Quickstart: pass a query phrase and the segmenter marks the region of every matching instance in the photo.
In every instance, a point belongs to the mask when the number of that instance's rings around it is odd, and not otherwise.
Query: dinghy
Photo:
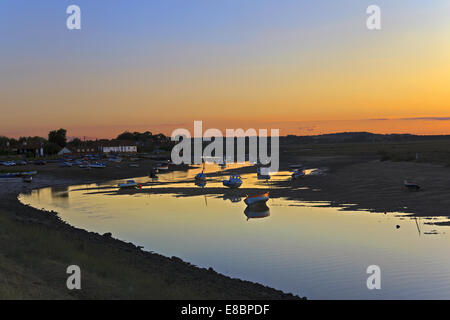
[[[15,178],[20,176],[20,173],[6,173],[4,174],[0,174],[0,178]]]
[[[295,171],[301,169],[303,169],[304,166],[301,164],[292,164],[294,165],[289,165],[290,172],[291,171]]]
[[[2,174],[1,173],[0,178],[18,178],[22,177],[22,178],[26,177],[30,177],[37,174],[37,171],[29,171],[27,172],[20,172],[8,173]]]
[[[244,200],[244,201],[247,206],[252,206],[254,205],[266,203],[269,199],[269,192],[264,192],[266,193],[259,194],[252,196],[248,196],[248,194]]]
[[[95,163],[87,165],[91,168],[101,169],[106,168],[106,165],[102,163],[98,162]]]
[[[223,180],[223,185],[230,188],[239,188],[242,184],[242,180],[240,176],[236,175],[234,176],[230,176],[228,180]]]
[[[137,184],[134,180],[127,180],[127,182],[125,183],[120,184],[117,186],[121,189],[135,189],[142,186]]]
[[[404,185],[407,189],[412,190],[417,190],[421,189],[421,186],[415,183],[409,182],[406,180],[404,181]]]
[[[198,181],[206,181],[206,175],[202,172],[200,173],[199,173],[195,176],[195,180]]]
[[[302,169],[298,169],[294,171],[292,175],[292,179],[298,179],[304,176],[305,176],[305,174],[303,170]]]
[[[204,174],[205,166],[205,162],[203,162],[203,168],[201,173],[199,173],[195,176],[195,180],[198,181],[206,181],[206,175]]]
[[[32,176],[37,174],[37,171],[28,171],[26,172],[22,172],[18,174],[22,177],[28,176]]]

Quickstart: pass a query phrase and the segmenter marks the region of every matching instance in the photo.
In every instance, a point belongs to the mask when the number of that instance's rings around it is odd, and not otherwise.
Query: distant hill
[[[364,142],[401,142],[427,140],[435,140],[450,139],[450,135],[423,135],[401,134],[376,134],[368,132],[343,132],[341,133],[337,133],[308,136],[298,136],[290,135],[285,137],[281,137],[281,142],[292,143],[290,142],[313,143],[332,143],[347,142],[351,143]]]

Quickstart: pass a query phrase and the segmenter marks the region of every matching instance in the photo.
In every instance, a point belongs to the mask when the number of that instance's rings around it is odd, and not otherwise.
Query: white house
[[[63,156],[67,154],[72,154],[73,152],[69,149],[66,147],[65,147],[58,152],[58,156]]]
[[[100,151],[104,153],[136,153],[137,151],[137,146],[135,142],[131,142],[125,141],[115,140],[117,141],[111,141],[104,143],[102,143],[99,147]]]

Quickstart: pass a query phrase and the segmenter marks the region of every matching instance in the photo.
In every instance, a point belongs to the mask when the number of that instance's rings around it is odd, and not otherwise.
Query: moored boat
[[[27,172],[22,172],[18,174],[22,177],[27,176],[32,176],[37,174],[37,171],[25,171]]]
[[[298,169],[294,171],[292,175],[292,179],[297,179],[302,177],[305,176],[305,172],[301,169]]]
[[[95,168],[98,169],[106,168],[106,165],[100,162],[96,162],[92,164],[87,165],[91,168]]]
[[[19,177],[20,175],[20,173],[6,173],[4,174],[0,174],[0,178],[12,178]]]
[[[234,176],[230,176],[228,180],[223,180],[223,185],[230,188],[238,188],[242,185],[242,181],[241,177],[237,175],[232,175]]]
[[[292,171],[296,171],[297,170],[302,169],[305,167],[301,164],[292,164],[294,165],[289,165],[289,169]]]
[[[265,193],[258,194],[253,196],[247,196],[244,200],[245,204],[248,206],[252,206],[254,205],[266,203],[269,199],[269,192],[265,192]]]
[[[200,181],[206,181],[206,175],[202,172],[200,173],[199,173],[195,176],[195,180]]]
[[[407,181],[406,179],[404,182],[404,185],[407,189],[412,190],[417,190],[421,189],[421,186],[419,184]]]
[[[135,189],[141,187],[141,186],[137,184],[134,180],[127,180],[126,183],[122,183],[117,186],[121,189]]]

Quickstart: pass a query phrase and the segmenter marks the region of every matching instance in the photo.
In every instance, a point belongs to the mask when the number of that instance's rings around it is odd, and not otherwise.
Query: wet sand
[[[248,195],[260,193],[263,189],[269,191],[272,198],[284,198],[308,202],[313,201],[328,202],[324,206],[338,207],[344,210],[365,210],[373,212],[400,213],[408,213],[415,216],[426,217],[450,217],[450,167],[440,165],[409,162],[382,162],[376,159],[368,157],[305,157],[290,160],[282,164],[281,170],[288,170],[290,164],[302,163],[307,168],[316,168],[323,170],[323,174],[312,174],[297,180],[287,178],[283,181],[270,182],[265,189],[257,188],[246,188],[244,184],[240,189],[229,189],[222,187],[211,187],[201,188],[195,187],[193,178],[173,183],[168,187],[164,187],[165,183],[156,183],[157,188],[146,188],[139,190],[104,190],[97,188],[85,192],[114,194],[119,193],[167,193],[182,196],[214,195],[218,197],[244,197]],[[208,179],[219,179],[230,174],[256,173],[253,166],[209,174],[207,174]],[[406,179],[416,182],[422,186],[421,191],[411,191],[406,189],[402,183]],[[177,187],[177,183],[192,183],[192,187]],[[443,225],[448,222],[438,222]]]

